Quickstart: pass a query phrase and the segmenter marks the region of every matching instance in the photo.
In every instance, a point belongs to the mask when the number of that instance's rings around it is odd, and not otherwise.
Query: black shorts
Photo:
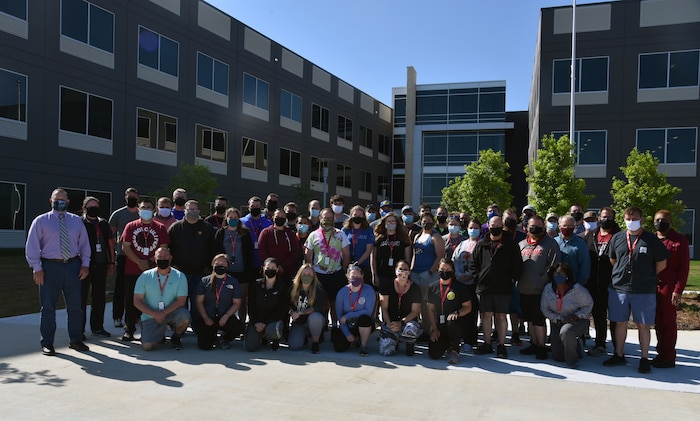
[[[537,326],[545,326],[545,318],[541,310],[540,302],[541,298],[541,294],[525,294],[521,293],[520,298],[522,313],[522,319],[531,322]]]
[[[347,285],[348,281],[343,271],[340,270],[330,274],[316,273],[318,278],[326,293],[328,301],[334,301],[340,289]]]

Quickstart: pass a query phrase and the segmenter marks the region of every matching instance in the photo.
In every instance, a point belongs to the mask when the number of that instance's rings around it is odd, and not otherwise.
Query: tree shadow
[[[19,370],[19,369],[11,367],[9,363],[0,363],[0,383],[3,384],[26,383],[33,383],[40,386],[46,386],[61,387],[66,385],[67,379],[63,378],[49,372],[49,370],[41,370],[33,372]]]

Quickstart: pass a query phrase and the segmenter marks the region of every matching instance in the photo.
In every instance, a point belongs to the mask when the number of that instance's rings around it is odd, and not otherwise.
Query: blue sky
[[[305,0],[299,1],[279,0],[206,0],[212,5],[391,107],[391,88],[405,86],[407,65],[416,68],[418,84],[507,80],[506,107],[508,111],[527,110],[539,21],[540,8],[573,4],[571,0]],[[577,0],[578,5],[598,2],[591,0]]]

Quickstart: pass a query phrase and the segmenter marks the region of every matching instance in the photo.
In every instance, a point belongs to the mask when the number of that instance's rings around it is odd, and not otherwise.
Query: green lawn
[[[700,260],[694,260],[690,262],[690,272],[687,283],[686,290],[693,291],[700,291]]]

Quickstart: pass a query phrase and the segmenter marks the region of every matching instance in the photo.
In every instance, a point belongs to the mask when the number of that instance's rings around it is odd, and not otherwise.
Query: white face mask
[[[159,208],[158,211],[160,216],[164,218],[165,218],[169,217],[171,213],[171,209],[169,208]]]
[[[625,220],[625,223],[628,231],[636,231],[640,229],[641,227],[641,220],[633,220],[631,221]]]
[[[597,222],[590,222],[584,221],[584,225],[583,223],[585,229],[590,231],[591,230],[595,230],[597,227]]]
[[[338,214],[342,213],[344,207],[341,205],[332,205],[332,209],[335,214]]]

